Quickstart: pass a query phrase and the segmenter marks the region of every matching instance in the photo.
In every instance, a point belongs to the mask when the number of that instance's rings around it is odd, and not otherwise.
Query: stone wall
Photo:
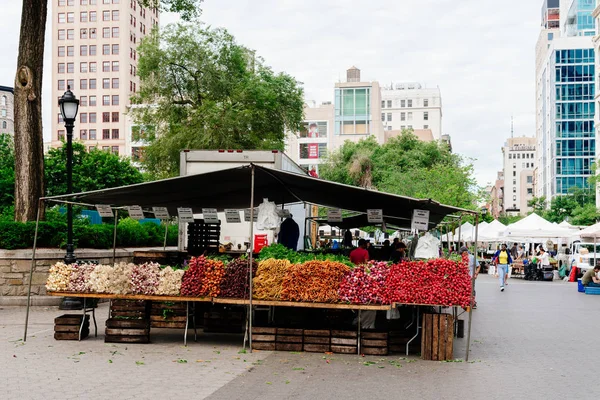
[[[28,291],[30,267],[31,269],[32,249],[24,250],[0,250],[0,303],[2,303],[2,297],[15,296],[26,296]],[[31,291],[32,295],[37,295],[42,296],[46,295],[45,285],[50,267],[57,262],[63,261],[65,254],[65,250],[47,249],[39,249],[36,253],[36,262],[34,271],[32,277],[32,287]],[[79,249],[75,253],[78,260],[93,260],[103,264],[110,264],[112,261],[113,250]],[[116,253],[116,262],[132,262],[134,249],[118,249]]]

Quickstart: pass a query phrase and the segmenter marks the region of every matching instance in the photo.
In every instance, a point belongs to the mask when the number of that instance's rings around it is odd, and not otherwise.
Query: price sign
[[[166,207],[153,207],[154,217],[162,220],[168,220],[170,217],[168,210]]]
[[[203,208],[202,210],[203,218],[205,223],[219,223],[219,219],[218,216],[217,209],[212,208],[208,209],[209,208]]]
[[[145,218],[142,208],[139,206],[132,206],[128,207],[129,216],[133,219],[140,220]]]
[[[239,210],[231,209],[225,209],[225,214],[227,223],[241,223],[241,220]]]
[[[179,222],[184,223],[193,223],[194,219],[193,212],[191,208],[178,208],[178,214]]]
[[[382,209],[368,209],[367,212],[368,222],[371,223],[383,223],[383,213]]]
[[[108,205],[96,205],[96,208],[98,212],[102,218],[110,218],[114,217],[114,214],[111,207]]]
[[[245,222],[250,222],[250,209],[245,209],[244,212],[244,218]],[[254,222],[257,222],[258,216],[258,209],[255,209],[254,214]]]
[[[415,209],[413,212],[412,222],[411,226],[412,230],[423,231],[428,231],[429,219],[430,212],[427,210],[422,210]]]
[[[328,222],[333,223],[338,222],[343,222],[342,213],[340,209],[329,209],[328,212]]]

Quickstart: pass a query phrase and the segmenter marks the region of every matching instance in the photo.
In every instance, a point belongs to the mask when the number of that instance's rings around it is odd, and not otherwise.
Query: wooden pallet
[[[389,344],[388,339],[388,332],[363,331],[361,334],[361,353],[367,355],[388,355],[388,348]]]
[[[448,314],[423,314],[421,346],[421,357],[425,360],[433,360],[440,361],[453,359],[453,324],[454,320],[452,315]]]
[[[348,354],[357,354],[358,350],[358,335],[356,331],[332,330],[331,333],[331,350],[333,353]]]
[[[276,350],[281,351],[302,351],[303,347],[303,329],[285,328],[277,328],[275,341],[276,343]]]
[[[66,314],[55,318],[54,335],[55,340],[80,340],[79,333],[81,326],[81,322],[84,321],[80,339],[86,339],[89,335],[89,315],[85,314],[85,320],[83,320],[84,316],[81,314]]]
[[[331,351],[331,330],[304,330],[304,335],[303,339],[304,343],[304,351],[309,352],[316,352],[320,353],[327,352]]]
[[[150,323],[149,319],[122,319],[110,318],[106,321],[105,342],[110,343],[149,343],[150,331]]]
[[[187,303],[183,302],[152,302],[150,314],[150,319],[151,327],[156,328],[185,329],[187,318]]]
[[[115,299],[111,301],[110,305],[109,314],[110,318],[136,318],[143,319],[147,317],[149,310],[149,305],[147,301],[141,300],[131,300]]]
[[[252,350],[265,350],[272,351],[276,350],[276,338],[277,328],[273,327],[253,327],[252,332]]]

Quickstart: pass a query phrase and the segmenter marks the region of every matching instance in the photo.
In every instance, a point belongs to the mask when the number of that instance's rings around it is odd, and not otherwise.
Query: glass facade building
[[[335,135],[367,135],[371,134],[372,117],[371,116],[371,87],[357,87],[353,88],[335,88]]]
[[[588,188],[587,178],[593,173],[592,167],[595,161],[595,151],[596,147],[594,126],[595,104],[595,70],[594,49],[582,49],[555,50],[554,58],[555,70],[554,84],[555,90],[555,135],[553,157],[554,174],[553,193],[559,195],[569,193],[572,187]]]

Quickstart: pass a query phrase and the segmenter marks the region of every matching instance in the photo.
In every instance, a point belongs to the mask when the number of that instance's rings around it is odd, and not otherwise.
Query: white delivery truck
[[[584,272],[593,267],[597,263],[596,259],[600,256],[600,242],[595,244],[592,242],[588,242],[584,243],[579,241],[576,241],[571,244],[568,269],[573,266],[577,267]]]
[[[283,153],[278,151],[238,150],[185,150],[180,153],[180,176],[184,176],[211,172],[253,164],[268,168],[306,175],[308,173],[298,165],[289,157]],[[245,243],[250,242],[249,231],[249,222],[244,219],[244,210],[240,210],[241,222],[237,223],[228,223],[223,212],[218,213],[221,224],[220,243],[231,243],[234,250],[241,249],[246,250]],[[304,242],[306,222],[306,218],[310,216],[310,205],[306,206],[302,203],[284,205],[300,228],[300,234],[298,244],[298,249],[304,249]],[[187,247],[187,224],[180,224],[178,247],[180,251],[185,251]],[[275,231],[258,231],[254,229],[254,235],[266,234],[269,244],[274,242]],[[199,214],[195,216],[199,220],[203,216]],[[270,199],[271,202],[277,199]]]

